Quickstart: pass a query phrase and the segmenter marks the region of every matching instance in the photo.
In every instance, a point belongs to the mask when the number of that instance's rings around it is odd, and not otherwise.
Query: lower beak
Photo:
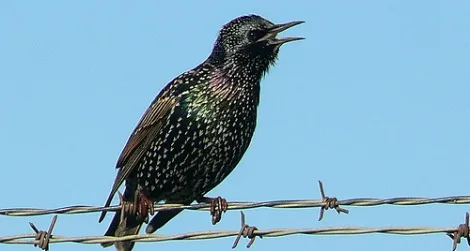
[[[276,38],[277,34],[294,26],[304,23],[304,21],[293,21],[287,23],[281,24],[277,24],[271,27],[268,31],[266,35],[256,41],[258,42],[265,41],[269,41],[269,44],[276,45],[280,45],[284,43],[304,39],[303,37],[294,37]]]

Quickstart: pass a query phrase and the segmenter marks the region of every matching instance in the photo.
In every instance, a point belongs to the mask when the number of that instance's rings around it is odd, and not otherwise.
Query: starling
[[[109,206],[120,185],[125,181],[124,201],[139,201],[140,205],[137,214],[122,216],[120,211],[116,212],[105,236],[120,236],[133,235],[138,233],[147,216],[146,207],[152,207],[153,202],[161,201],[188,205],[194,201],[205,201],[207,193],[225,179],[236,166],[248,148],[255,129],[260,90],[260,81],[269,68],[276,60],[279,49],[284,43],[302,39],[298,37],[276,38],[277,34],[293,26],[303,23],[303,21],[295,21],[282,24],[275,24],[257,15],[247,15],[236,18],[224,25],[220,31],[211,53],[205,61],[193,69],[181,74],[164,87],[151,104],[132,133],[117,162],[117,175],[105,206]],[[153,233],[183,210],[158,211],[145,228],[147,233]],[[132,250],[135,242],[126,241],[114,243],[118,250]],[[106,212],[102,212],[99,222],[103,220]],[[113,243],[106,243],[102,246],[109,246]]]

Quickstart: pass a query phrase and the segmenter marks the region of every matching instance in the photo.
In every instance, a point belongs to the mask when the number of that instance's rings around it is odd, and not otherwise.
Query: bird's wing
[[[116,168],[119,169],[110,193],[105,204],[105,207],[109,206],[115,193],[116,193],[120,186],[126,179],[131,172],[136,168],[138,161],[142,158],[152,141],[161,129],[163,123],[170,114],[178,99],[179,98],[169,95],[171,88],[165,88],[155,99],[144,114],[128,140],[117,162]],[[101,222],[104,218],[106,211],[103,211],[98,222]]]
[[[144,144],[142,143],[152,143],[150,142],[146,142],[147,137],[154,134],[151,132],[158,132],[162,125],[162,123],[169,114],[171,110],[174,106],[177,100],[177,97],[170,97],[168,94],[170,90],[165,90],[162,94],[157,97],[151,105],[146,111],[128,140],[117,162],[116,168],[125,168],[125,166],[129,166],[128,164],[132,157],[135,152]]]

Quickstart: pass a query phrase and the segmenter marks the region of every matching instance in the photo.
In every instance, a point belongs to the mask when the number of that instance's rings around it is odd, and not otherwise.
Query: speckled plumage
[[[293,22],[281,25],[276,25],[256,15],[238,17],[225,25],[221,30],[212,52],[208,59],[195,68],[184,73],[174,79],[159,93],[141,119],[122,152],[117,163],[118,173],[106,205],[110,204],[112,198],[121,184],[126,180],[125,200],[131,200],[135,190],[139,187],[153,201],[189,204],[193,201],[202,197],[226,178],[239,162],[249,145],[256,126],[257,108],[259,102],[260,84],[261,78],[276,59],[279,48],[283,43],[300,39],[296,38],[275,39],[277,33],[302,22]],[[119,211],[115,216],[106,234],[113,236],[136,234],[143,222],[131,217],[126,223],[119,222]],[[154,232],[181,211],[159,212],[150,222],[146,232]],[[133,246],[132,242],[115,243],[118,250],[131,250]]]

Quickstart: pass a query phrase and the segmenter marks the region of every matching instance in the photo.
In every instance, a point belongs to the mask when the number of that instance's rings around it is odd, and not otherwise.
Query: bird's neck
[[[269,63],[253,59],[247,59],[239,60],[235,59],[226,62],[219,68],[221,72],[223,72],[226,77],[239,80],[259,83],[264,75],[268,71]]]
[[[223,66],[225,67],[220,67],[215,69],[213,76],[214,83],[218,85],[224,86],[231,89],[237,89],[239,90],[244,89],[248,89],[252,90],[255,89],[259,89],[260,82],[263,75],[263,72],[254,72],[248,67],[242,66],[228,65]]]
[[[209,88],[212,92],[210,93],[216,94],[219,100],[230,102],[232,100],[236,100],[240,99],[239,105],[244,105],[241,103],[246,102],[251,103],[245,105],[252,105],[257,106],[259,102],[260,89],[260,85],[261,75],[257,76],[253,75],[246,75],[246,70],[235,68],[218,68],[213,71],[211,79]]]
[[[253,54],[247,53],[233,54],[229,56],[225,54],[222,50],[214,50],[205,62],[213,66],[214,68],[222,70],[226,76],[233,78],[237,78],[249,76],[251,79],[256,79],[258,83],[268,70],[270,66],[276,59],[276,54],[272,54],[266,55],[261,53]]]

